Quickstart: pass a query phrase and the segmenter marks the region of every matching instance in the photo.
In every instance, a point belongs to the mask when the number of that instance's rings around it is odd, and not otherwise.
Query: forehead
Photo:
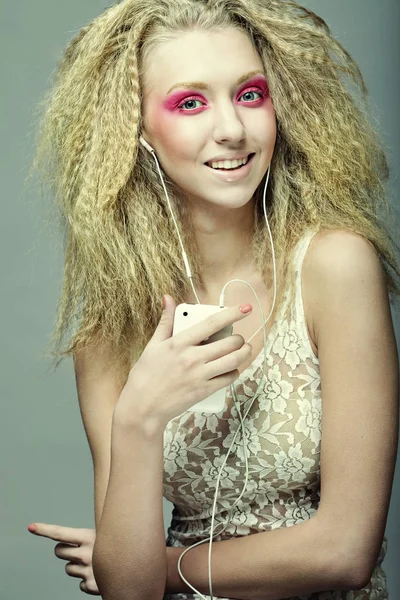
[[[208,31],[198,30],[183,32],[169,40],[161,42],[152,47],[144,59],[143,78],[143,92],[145,97],[152,93],[165,94],[176,83],[187,81],[203,81],[208,83],[211,87],[225,84],[230,85],[245,73],[257,69],[263,71],[263,65],[260,57],[246,33],[234,28]]]

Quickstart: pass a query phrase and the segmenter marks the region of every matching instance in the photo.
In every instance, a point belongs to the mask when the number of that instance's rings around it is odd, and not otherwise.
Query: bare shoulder
[[[316,355],[318,356],[318,316],[323,310],[327,289],[330,288],[334,291],[340,284],[344,286],[352,286],[357,281],[366,281],[376,288],[376,298],[389,306],[387,292],[387,281],[378,254],[372,242],[360,235],[347,230],[336,229],[334,230],[322,230],[314,235],[304,258],[302,273],[302,284],[305,316],[311,344]]]

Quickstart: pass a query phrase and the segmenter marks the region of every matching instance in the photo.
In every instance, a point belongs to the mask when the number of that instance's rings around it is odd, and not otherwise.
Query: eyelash
[[[196,109],[201,107],[197,107],[187,110],[183,109],[182,107],[189,101],[201,101],[200,99],[194,96],[185,99],[183,103],[182,101],[177,107],[185,112],[194,112]],[[243,92],[243,93],[240,97],[248,93],[258,93],[260,96],[259,101],[261,98],[265,98],[266,94],[265,92],[257,88],[251,89],[253,88],[251,88],[247,90]],[[256,103],[256,101],[252,101],[254,102],[248,102],[251,103]]]

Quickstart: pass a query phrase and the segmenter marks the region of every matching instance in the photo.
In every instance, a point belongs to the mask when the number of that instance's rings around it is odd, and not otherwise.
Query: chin
[[[237,209],[241,208],[245,206],[249,203],[253,196],[253,194],[247,194],[245,195],[241,194],[235,195],[234,193],[230,193],[218,198],[214,197],[200,198],[201,201],[208,204],[219,208],[230,209]]]

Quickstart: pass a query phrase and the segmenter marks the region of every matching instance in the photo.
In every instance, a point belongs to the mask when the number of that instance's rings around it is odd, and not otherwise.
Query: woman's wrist
[[[113,428],[125,430],[134,430],[146,438],[151,439],[157,438],[163,433],[166,426],[163,421],[160,414],[149,414],[144,412],[141,408],[140,401],[135,404],[132,400],[131,392],[124,389],[114,409],[113,420]],[[128,397],[128,392],[131,397]]]

